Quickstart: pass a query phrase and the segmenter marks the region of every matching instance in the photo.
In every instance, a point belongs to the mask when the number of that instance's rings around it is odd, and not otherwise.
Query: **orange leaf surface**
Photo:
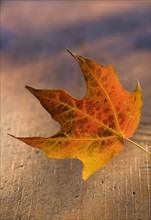
[[[66,91],[60,90],[42,90],[36,89],[26,86],[27,89],[39,100],[41,104],[51,115],[53,119],[60,123],[61,129],[53,136],[46,138],[37,137],[25,138],[17,138],[20,140],[31,146],[45,151],[48,158],[64,159],[65,158],[76,158],[83,162],[83,179],[85,180],[92,174],[108,163],[109,161],[123,149],[124,141],[133,135],[139,123],[142,109],[142,93],[138,82],[136,89],[132,92],[126,91],[120,83],[115,70],[112,65],[103,66],[94,61],[75,54],[68,50],[69,53],[78,61],[84,76],[87,86],[87,94],[83,99],[79,100],[69,95]]]

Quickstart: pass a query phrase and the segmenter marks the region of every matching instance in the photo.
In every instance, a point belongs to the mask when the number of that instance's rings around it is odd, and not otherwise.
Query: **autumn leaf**
[[[60,123],[61,129],[54,135],[47,138],[37,137],[23,138],[19,137],[18,139],[33,147],[38,148],[46,152],[48,158],[64,159],[65,158],[76,158],[83,162],[83,179],[86,180],[91,175],[105,165],[116,155],[123,149],[125,139],[151,155],[149,152],[128,138],[133,135],[139,123],[142,109],[142,93],[138,82],[136,89],[132,92],[126,91],[120,83],[115,70],[112,65],[103,66],[94,61],[75,54],[68,50],[69,53],[76,59],[80,66],[84,76],[87,86],[87,91],[86,95],[83,99],[79,100],[71,96],[65,90],[41,90],[26,86],[27,89],[39,100],[41,104],[51,115],[53,119]]]

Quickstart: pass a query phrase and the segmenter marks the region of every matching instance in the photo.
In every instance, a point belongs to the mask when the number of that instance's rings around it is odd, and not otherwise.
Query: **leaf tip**
[[[12,137],[15,137],[9,133],[6,134]]]
[[[25,88],[33,94],[35,95],[35,91],[37,91],[35,89],[31,87],[26,85]]]
[[[93,173],[91,170],[90,171],[88,166],[87,168],[83,162],[82,178],[85,182]]]
[[[89,174],[84,171],[82,173],[82,178],[84,181],[88,180],[88,178],[94,173],[89,173]]]
[[[16,139],[19,139],[17,137],[11,134],[8,133],[6,134]]]
[[[142,90],[139,82],[137,78],[137,85],[135,91],[134,89],[134,93],[138,94],[142,101],[143,101],[143,99]]]
[[[33,90],[35,89],[31,87],[27,85],[26,84],[25,88],[30,91]]]
[[[88,178],[88,177],[83,175],[82,178],[85,182]]]
[[[66,49],[70,54],[72,56],[79,62],[79,56],[73,52],[69,49],[68,48]]]
[[[136,90],[141,92],[142,93],[141,87],[138,79],[137,80],[137,85]]]

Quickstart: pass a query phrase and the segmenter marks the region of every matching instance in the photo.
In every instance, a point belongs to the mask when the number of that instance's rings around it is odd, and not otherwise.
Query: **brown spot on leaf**
[[[111,129],[115,129],[115,123],[114,122],[109,125],[109,126]]]
[[[108,121],[107,120],[107,119],[104,119],[103,122],[106,126]]]
[[[100,127],[97,132],[97,133],[99,137],[103,136],[104,128]]]
[[[111,110],[109,108],[105,108],[104,112],[107,113]]]
[[[136,96],[134,96],[134,101],[136,101]]]
[[[109,115],[109,121],[110,121],[114,120],[114,116],[113,115]]]
[[[105,140],[103,140],[102,142],[101,140],[101,145],[105,145]]]

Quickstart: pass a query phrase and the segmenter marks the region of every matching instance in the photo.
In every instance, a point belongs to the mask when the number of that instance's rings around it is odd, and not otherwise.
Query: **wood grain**
[[[81,2],[71,4],[64,2],[61,6],[57,3],[49,5],[51,13],[47,18],[52,19],[53,25],[49,24],[50,31],[47,36],[50,53],[46,51],[44,56],[35,54],[36,48],[33,46],[32,50],[28,52],[28,42],[24,33],[19,39],[24,42],[14,49],[2,52],[1,115],[1,214],[1,220],[151,220],[151,158],[139,149],[127,143],[121,154],[113,159],[108,165],[90,177],[87,181],[83,181],[81,177],[82,165],[80,161],[73,159],[59,160],[47,159],[43,152],[34,149],[8,136],[7,132],[17,136],[48,136],[53,134],[58,130],[59,126],[39,104],[36,99],[23,87],[27,84],[36,88],[51,89],[58,88],[65,89],[77,98],[82,98],[85,94],[86,89],[84,80],[77,63],[66,53],[65,48],[70,47],[75,52],[97,60],[104,65],[110,63],[116,67],[120,79],[126,88],[130,90],[134,89],[137,77],[142,87],[144,102],[142,118],[139,128],[132,139],[151,151],[151,145],[150,84],[150,51],[148,47],[144,46],[148,35],[149,25],[148,17],[149,13],[149,3],[139,4],[131,3],[123,5],[119,3],[109,5],[98,2],[92,3],[91,1],[86,4]],[[19,26],[12,26],[15,19],[10,22],[11,14],[8,4],[4,4],[2,11],[3,24],[14,27],[24,28],[26,23]],[[23,8],[20,2],[20,8],[15,12],[19,22],[20,14],[25,17]],[[28,31],[30,46],[34,45],[34,39],[37,35],[33,33],[33,39]],[[61,14],[55,19],[56,14],[62,8]],[[29,9],[35,7],[30,2]],[[58,41],[57,35],[62,36]],[[13,7],[18,7],[16,2]],[[32,17],[30,11],[28,15]],[[120,18],[124,19],[120,23]],[[29,58],[31,54],[33,59]]]

